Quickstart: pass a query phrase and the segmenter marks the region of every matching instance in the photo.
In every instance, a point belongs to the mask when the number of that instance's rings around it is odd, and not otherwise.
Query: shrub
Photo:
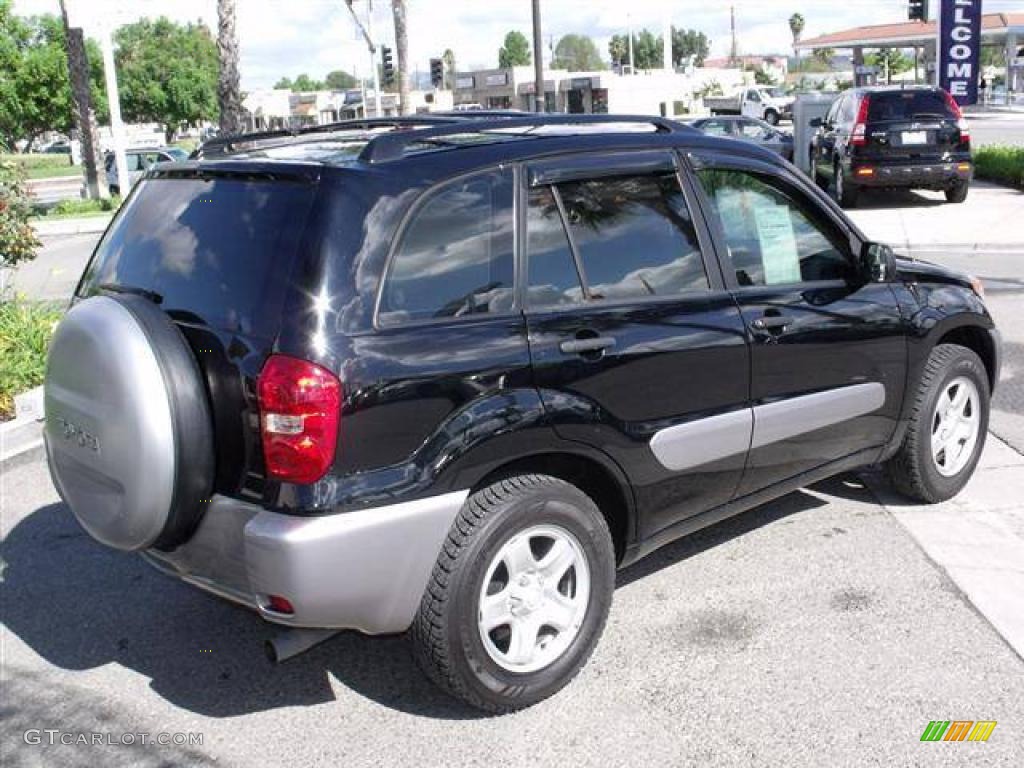
[[[62,315],[61,309],[53,304],[27,302],[22,299],[16,298],[12,300],[0,302],[0,421],[14,417],[14,396],[41,384],[45,376],[46,356],[48,346],[55,325]]]
[[[45,213],[49,216],[77,216],[88,214],[116,211],[121,201],[120,196],[104,199],[66,199],[60,201]]]
[[[977,177],[1005,184],[1024,189],[1024,147],[987,146],[974,151],[974,159]]]
[[[2,160],[0,164],[0,269],[14,266],[23,261],[34,259],[36,250],[40,244],[28,220],[31,212],[31,203],[25,187],[24,169],[10,161]]]

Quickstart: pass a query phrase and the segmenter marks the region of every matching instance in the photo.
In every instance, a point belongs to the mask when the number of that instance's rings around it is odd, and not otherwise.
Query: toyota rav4
[[[869,241],[815,185],[766,149],[708,136],[658,117],[491,116],[352,122],[297,134],[279,132],[215,140],[189,162],[157,165],[136,186],[97,247],[51,345],[46,384],[46,446],[54,485],[86,532],[108,547],[139,554],[168,574],[247,607],[285,629],[268,647],[281,660],[344,628],[375,634],[408,632],[421,666],[442,688],[476,707],[499,712],[529,706],[566,686],[590,656],[605,625],[619,570],[674,539],[831,475],[867,465],[885,465],[899,490],[926,503],[949,499],[965,485],[981,454],[1001,358],[999,339],[977,281],[938,266],[895,258],[888,246]]]

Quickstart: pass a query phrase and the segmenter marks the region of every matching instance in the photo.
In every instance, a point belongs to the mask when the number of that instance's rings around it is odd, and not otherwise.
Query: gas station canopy
[[[938,21],[924,21],[915,21],[858,27],[799,41],[796,48],[810,50],[829,48],[864,48],[925,46],[936,40]],[[1024,38],[1024,13],[991,13],[982,15],[982,39],[991,38],[985,42],[991,44],[1002,44],[1009,37]]]

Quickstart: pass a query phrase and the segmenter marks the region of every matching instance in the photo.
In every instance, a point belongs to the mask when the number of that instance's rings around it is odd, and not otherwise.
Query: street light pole
[[[126,158],[126,140],[124,127],[121,114],[111,31],[109,24],[105,24],[103,28],[100,41],[102,54],[113,145],[119,192],[123,198],[127,195],[131,187]]]
[[[372,0],[367,0],[367,23],[365,27],[353,8],[353,0],[345,0],[346,5],[358,30],[366,42],[370,56],[370,66],[373,76],[375,99],[375,117],[381,117],[381,104],[380,79],[376,59],[376,46],[373,41],[372,28]],[[364,90],[363,107],[364,117],[368,117],[366,111],[365,88]]]
[[[540,0],[532,0],[533,41],[534,61],[535,97],[535,112],[546,112],[546,102],[544,80],[542,37],[540,7]]]

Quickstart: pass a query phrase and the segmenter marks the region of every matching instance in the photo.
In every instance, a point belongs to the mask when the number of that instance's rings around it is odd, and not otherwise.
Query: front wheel
[[[887,468],[897,490],[910,497],[928,503],[938,503],[954,497],[970,480],[984,447],[989,419],[989,384],[985,367],[976,353],[960,345],[944,344],[933,349],[926,364],[915,398],[904,442],[899,451],[889,462]]]
[[[777,126],[780,121],[780,117],[778,112],[774,110],[769,110],[765,112],[764,120],[772,126]]]
[[[423,671],[445,691],[479,709],[499,713],[523,709],[554,694],[572,680],[589,658],[602,632],[610,608],[615,582],[615,553],[606,522],[593,501],[579,489],[559,479],[539,474],[507,478],[473,494],[454,522],[438,560],[411,631],[415,656]]]

